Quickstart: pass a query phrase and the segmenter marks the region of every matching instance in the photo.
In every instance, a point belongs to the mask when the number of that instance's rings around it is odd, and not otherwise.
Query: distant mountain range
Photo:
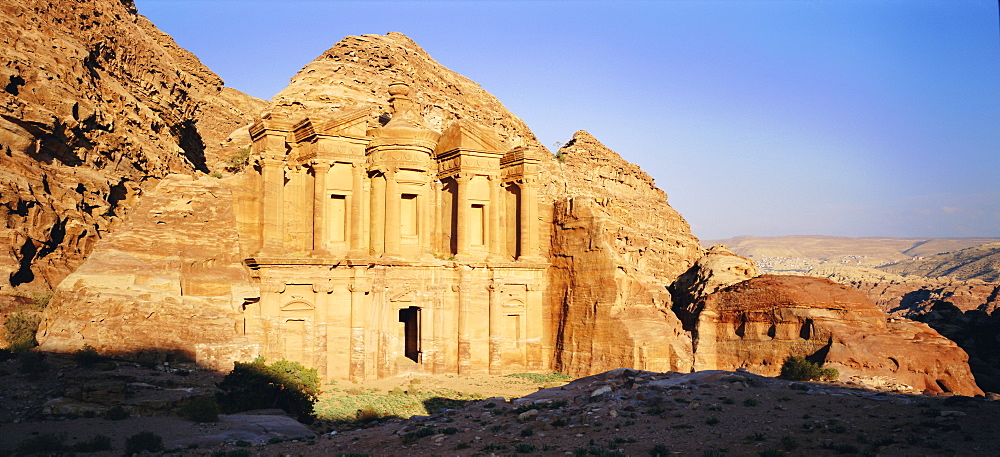
[[[819,270],[834,268],[854,267],[866,269],[874,268],[893,273],[934,278],[944,276],[962,280],[979,279],[988,282],[1000,282],[1000,238],[915,238],[807,236],[798,235],[774,237],[740,236],[726,239],[701,240],[704,247],[722,243],[737,254],[754,260],[762,271],[781,274],[814,274]]]

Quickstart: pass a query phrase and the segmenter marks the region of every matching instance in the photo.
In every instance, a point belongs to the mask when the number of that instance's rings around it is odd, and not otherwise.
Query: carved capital
[[[334,284],[333,280],[329,280],[323,281],[318,281],[314,283],[312,288],[314,293],[332,293],[334,290]]]
[[[323,160],[315,160],[315,159],[311,161],[312,168],[315,170],[323,170],[325,171],[330,169],[331,165],[329,161]]]
[[[261,283],[261,292],[278,293],[282,293],[285,291],[286,285],[284,281],[265,281]]]
[[[368,283],[356,282],[348,285],[349,290],[352,292],[357,292],[361,293],[366,292],[372,292],[372,286]]]

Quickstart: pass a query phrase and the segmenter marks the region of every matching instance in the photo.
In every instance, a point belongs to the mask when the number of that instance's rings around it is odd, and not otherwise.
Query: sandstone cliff
[[[472,81],[440,65],[409,38],[396,32],[385,36],[373,35],[346,37],[300,71],[283,91],[271,100],[270,110],[292,115],[318,109],[332,114],[347,108],[370,107],[369,126],[384,123],[389,104],[386,98],[388,83],[397,80],[409,83],[424,123],[439,130],[455,119],[467,119],[492,129],[508,148],[524,146],[542,157],[541,247],[553,263],[547,297],[555,339],[548,349],[556,352],[557,368],[575,375],[585,375],[623,366],[651,369],[686,369],[690,359],[690,343],[672,312],[667,286],[699,257],[701,250],[686,221],[667,202],[667,196],[643,170],[626,161],[584,131],[578,132],[558,153],[559,161],[539,145],[530,129],[495,98]]]
[[[0,6],[0,86],[0,177],[0,246],[0,291],[14,285],[30,289],[52,289],[84,260],[97,241],[127,213],[143,190],[168,173],[207,172],[219,143],[260,109],[262,102],[223,86],[222,80],[137,12],[131,1],[98,0],[87,2],[1,1]]]
[[[549,294],[558,327],[556,331],[556,368],[568,374],[579,376],[624,366],[657,371],[686,371],[690,369],[690,339],[671,309],[671,297],[666,287],[700,255],[701,251],[685,220],[667,203],[666,194],[654,185],[653,180],[638,167],[626,161],[584,131],[580,131],[558,151],[559,161],[549,162],[545,171],[548,194],[554,202]]]
[[[967,354],[953,342],[941,336],[926,325],[902,319],[890,319],[862,293],[825,279],[808,277],[764,275],[726,288],[702,298],[694,309],[695,369],[728,369],[745,368],[752,372],[772,376],[779,373],[782,361],[789,355],[806,356],[839,370],[842,379],[853,379],[864,384],[877,385],[889,380],[926,392],[952,392],[965,395],[982,394],[969,371]]]
[[[386,35],[347,36],[300,70],[292,79],[289,85],[270,101],[270,110],[291,115],[319,110],[332,114],[342,110],[357,107],[372,108],[369,126],[376,126],[381,115],[388,112],[387,88],[390,82],[401,81],[409,85],[424,122],[432,128],[441,132],[451,120],[466,119],[491,128],[510,146],[521,145],[538,146],[538,142],[524,122],[508,111],[497,99],[471,80],[444,67],[413,41],[401,33],[391,32]]]
[[[231,369],[233,355],[251,356],[254,352],[243,336],[242,308],[245,298],[260,295],[249,282],[238,240],[232,195],[225,181],[208,177],[196,179],[185,175],[169,175],[145,195],[121,228],[98,242],[93,254],[59,286],[46,311],[37,336],[43,351],[70,352],[88,344],[103,353],[161,361],[166,357],[194,360],[205,366]],[[213,358],[220,352],[223,356],[219,361]]]

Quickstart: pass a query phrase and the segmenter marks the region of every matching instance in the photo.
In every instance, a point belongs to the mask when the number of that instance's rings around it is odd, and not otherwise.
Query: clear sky
[[[626,159],[642,166],[668,194],[670,203],[688,219],[696,236],[706,239],[745,235],[820,234],[824,235],[921,237],[1000,236],[1000,17],[996,0],[888,0],[440,1],[337,1],[135,0],[139,10],[235,88],[264,99],[272,98],[298,70],[345,36],[396,31],[408,35],[445,66],[476,81],[524,120],[546,146],[567,141],[576,130],[587,130]]]

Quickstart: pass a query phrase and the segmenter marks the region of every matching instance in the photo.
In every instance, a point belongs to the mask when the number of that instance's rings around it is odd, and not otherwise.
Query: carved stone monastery
[[[408,86],[397,82],[388,87],[394,114],[387,124],[367,131],[368,110],[356,110],[331,119],[310,117],[295,123],[267,113],[250,127],[253,155],[259,158],[253,178],[263,196],[256,221],[262,246],[246,263],[262,284],[259,302],[246,304],[246,335],[260,337],[261,354],[269,358],[288,358],[317,368],[326,377],[368,378],[389,376],[403,370],[443,373],[498,373],[545,369],[550,365],[542,349],[542,314],[546,259],[539,255],[537,183],[538,158],[524,148],[502,151],[500,140],[487,130],[468,122],[453,122],[442,134],[425,127],[414,112]]]

